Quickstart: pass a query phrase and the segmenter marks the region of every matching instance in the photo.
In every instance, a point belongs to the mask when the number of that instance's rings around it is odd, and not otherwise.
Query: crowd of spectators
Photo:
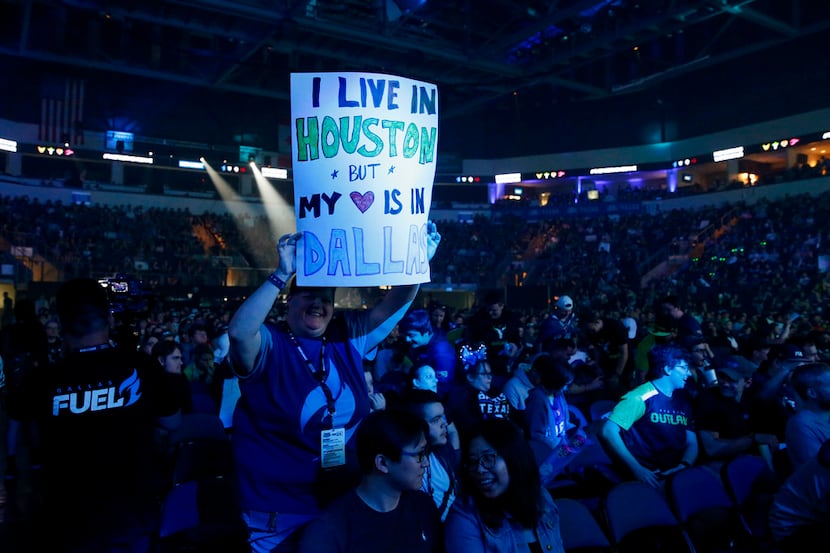
[[[568,289],[581,296],[617,298],[639,289],[642,281],[662,260],[687,257],[698,259],[700,277],[715,272],[710,261],[742,254],[753,257],[753,271],[769,272],[760,264],[790,263],[787,278],[811,262],[809,249],[816,244],[815,223],[826,209],[826,198],[816,204],[807,196],[769,204],[763,201],[751,206],[708,207],[694,211],[676,210],[649,215],[643,213],[585,219],[560,217],[530,223],[520,214],[503,214],[496,218],[477,215],[469,221],[439,221],[450,246],[440,252],[432,270],[434,282],[478,287],[547,285],[556,290]],[[151,285],[223,285],[226,281],[228,267],[263,268],[276,265],[269,222],[265,215],[235,215],[126,205],[116,206],[72,204],[34,200],[24,197],[0,197],[0,234],[6,243],[33,252],[29,268],[37,275],[52,267],[59,281],[80,275],[96,278],[117,274],[137,274]],[[785,241],[776,239],[776,234],[793,232],[802,252],[777,251]],[[822,174],[823,166],[801,168],[799,174],[815,176]],[[738,209],[737,223],[722,228]],[[705,256],[695,256],[706,246]]]
[[[146,208],[142,206],[119,206],[91,205],[32,200],[26,197],[2,197],[0,201],[1,233],[7,243],[20,248],[31,248],[31,258],[39,258],[43,264],[53,266],[61,280],[82,276],[97,277],[118,274],[148,274],[160,284],[174,284],[180,282],[221,285],[223,274],[217,271],[216,256],[225,255],[228,244],[220,237],[227,225],[216,215],[195,216],[185,208],[174,209]],[[33,274],[48,270],[43,267],[32,267]]]
[[[447,326],[400,328],[365,357],[364,366],[383,402],[372,402],[374,411],[405,403],[414,380],[423,385],[419,370],[428,364],[445,379],[435,378],[435,391],[450,419],[434,416],[446,440],[446,424],[459,423],[454,454],[468,457],[468,484],[481,489],[465,497],[454,516],[450,505],[437,505],[451,522],[462,515],[487,526],[493,520],[476,520],[478,504],[495,484],[488,477],[509,457],[491,437],[467,443],[482,421],[506,418],[545,446],[544,453],[532,458],[555,499],[560,475],[550,457],[595,455],[611,472],[600,475],[609,487],[619,480],[640,479],[653,486],[691,465],[721,462],[725,432],[712,427],[719,419],[711,410],[746,395],[758,424],[735,438],[727,450],[754,453],[756,447],[782,482],[801,472],[830,434],[800,450],[810,452],[794,464],[781,444],[788,442],[787,421],[808,409],[826,418],[830,393],[824,388],[830,362],[830,263],[825,256],[830,193],[655,215],[629,215],[588,221],[568,218],[529,224],[520,218],[503,217],[498,223],[479,216],[472,223],[438,221],[443,244],[430,263],[436,282],[470,282],[480,287],[475,308],[454,310],[446,305],[429,305],[418,323],[426,325],[434,310],[443,311]],[[59,267],[64,277],[138,273],[136,262],[144,262],[159,284],[209,278],[221,283],[219,256],[256,265],[276,263],[266,218],[191,213],[185,210],[64,204],[0,197],[0,233],[10,244],[30,246]],[[193,396],[183,404],[217,414],[231,373],[226,361],[227,326],[236,307],[218,303],[185,307],[161,300],[140,313],[120,314],[113,338],[161,362],[177,351],[176,368],[190,384],[182,391],[207,397],[204,402]],[[619,402],[624,406],[611,412],[616,445],[638,420],[630,414],[668,386],[670,392],[690,396],[682,417],[706,414],[699,454],[688,444],[670,465],[615,472],[613,460],[603,456],[590,408],[598,401]],[[568,336],[537,336],[545,317],[555,316],[541,296],[537,305],[511,305],[510,294],[491,293],[503,275],[522,269],[522,285],[543,284],[566,302],[553,302],[575,316]],[[27,312],[26,325],[42,325],[43,343],[39,347],[38,363],[52,363],[60,357],[60,325],[51,299],[18,297],[15,319],[3,312],[6,337]],[[439,341],[460,357],[453,374],[417,348]],[[650,254],[670,244],[678,261],[642,287],[646,274],[658,264]],[[505,391],[511,377],[524,377],[528,413]],[[657,367],[649,365],[648,352],[657,344],[682,350]],[[24,483],[31,459],[11,459],[10,468]],[[484,501],[484,514],[498,518],[494,526],[506,531],[504,512]],[[270,310],[265,321],[276,325],[286,319],[280,303]],[[7,365],[17,357],[6,338],[1,354]],[[428,456],[419,439],[413,475]],[[25,485],[17,499],[21,516],[26,514]],[[376,358],[395,359],[377,372]],[[544,517],[556,512],[544,495]],[[156,344],[176,342],[172,352]],[[549,353],[543,364],[534,355]]]

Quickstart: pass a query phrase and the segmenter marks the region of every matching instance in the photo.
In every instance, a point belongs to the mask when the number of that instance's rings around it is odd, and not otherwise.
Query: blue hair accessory
[[[465,371],[483,361],[486,361],[487,357],[487,347],[483,344],[479,344],[475,350],[471,346],[465,345],[461,345],[459,353],[459,357],[464,366]]]

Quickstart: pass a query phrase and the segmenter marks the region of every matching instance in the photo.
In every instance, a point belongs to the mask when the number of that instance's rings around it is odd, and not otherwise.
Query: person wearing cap
[[[254,553],[269,552],[279,545],[281,551],[295,548],[299,528],[319,515],[324,506],[356,485],[360,478],[353,438],[357,427],[370,411],[362,358],[380,343],[405,314],[418,292],[419,285],[393,286],[373,309],[334,314],[334,287],[300,287],[295,280],[297,245],[303,234],[285,234],[278,240],[279,267],[236,311],[229,324],[229,360],[239,380],[241,395],[233,416],[233,447],[238,495]],[[282,289],[288,288],[285,321],[276,325],[265,321]],[[427,228],[427,259],[431,261],[441,237],[431,220]]]
[[[796,412],[787,422],[785,434],[787,447],[787,452],[793,468],[799,467],[816,454],[823,443],[830,438],[830,365],[823,363],[808,363],[795,368],[790,379],[790,385],[795,393],[796,401]]]
[[[548,351],[550,345],[558,338],[567,338],[576,339],[579,329],[579,322],[574,310],[574,303],[571,296],[563,295],[558,297],[553,306],[553,310],[551,314],[543,320],[540,326],[537,338],[537,351]]]
[[[713,359],[713,366],[718,380],[715,386],[701,391],[693,403],[697,434],[704,461],[716,467],[726,461],[744,453],[761,454],[771,463],[768,453],[778,450],[778,440],[774,435],[765,433],[756,433],[753,424],[751,405],[748,396],[744,393],[752,384],[752,378],[755,371],[754,365],[744,357],[736,355],[729,355]],[[770,451],[762,449],[765,444]]]

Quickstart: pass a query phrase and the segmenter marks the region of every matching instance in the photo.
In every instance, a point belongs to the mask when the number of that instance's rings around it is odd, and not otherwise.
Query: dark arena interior
[[[604,551],[779,552],[824,550],[830,526],[830,108],[830,2],[820,0],[1,0],[0,10],[0,226],[0,550],[175,552],[208,551],[517,551]],[[393,105],[390,75],[434,87],[438,95],[411,102],[435,117],[434,135],[406,133],[405,151],[435,172],[426,195],[349,191],[307,197],[296,191],[306,159],[292,150],[300,125],[292,112],[292,75],[370,74],[357,89],[340,89],[339,106]],[[352,209],[394,212],[409,200],[429,221],[413,239],[427,281],[297,285],[293,272],[316,261],[311,250],[335,259],[337,244],[297,247],[298,224],[308,231],[340,199]],[[425,446],[382,434],[403,431],[421,386],[436,393]],[[323,120],[322,143],[308,147],[312,157],[342,155],[350,140],[346,118]],[[403,482],[419,472],[440,516],[433,528],[408,512],[423,512]],[[152,410],[155,441],[142,450],[126,438]],[[328,179],[364,180],[375,164],[324,175]],[[125,484],[146,453],[147,487]],[[48,517],[75,504],[78,512],[51,532]],[[359,237],[374,244],[407,239],[392,232]],[[136,364],[138,381],[105,376],[111,362],[117,375]],[[347,257],[328,274],[373,265]],[[65,297],[81,281],[97,282],[101,290]],[[513,429],[532,450],[505,449]]]

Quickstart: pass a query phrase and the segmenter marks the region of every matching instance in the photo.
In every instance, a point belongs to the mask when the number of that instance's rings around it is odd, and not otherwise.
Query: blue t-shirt
[[[649,381],[625,394],[622,399],[614,408],[608,418],[622,428],[622,439],[629,452],[645,467],[651,470],[672,468],[678,465],[681,460],[686,446],[686,431],[694,431],[691,405],[687,395],[681,390],[676,390],[671,397],[663,394]]]
[[[262,338],[259,352],[252,372],[239,380],[241,395],[234,414],[232,439],[241,505],[244,510],[314,515],[320,512],[319,494],[332,491],[320,488],[321,460],[321,433],[327,411],[325,394],[289,336],[281,327],[265,324],[260,329]],[[326,382],[335,400],[334,428],[345,428],[346,444],[346,467],[336,478],[341,484],[344,478],[358,477],[354,435],[359,423],[369,412],[368,392],[363,375],[362,359],[367,341],[368,314],[364,313],[344,313],[334,318],[327,327],[324,360],[329,371]],[[305,354],[311,360],[319,360],[323,340],[298,338]]]

